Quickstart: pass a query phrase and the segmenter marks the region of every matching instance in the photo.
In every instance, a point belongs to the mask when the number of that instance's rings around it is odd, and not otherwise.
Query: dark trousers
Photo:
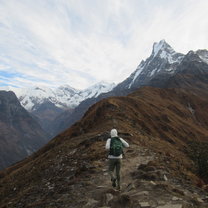
[[[117,179],[116,180],[118,189],[119,187],[120,189],[120,175],[121,163],[121,159],[109,159],[109,174],[111,178],[111,180]]]

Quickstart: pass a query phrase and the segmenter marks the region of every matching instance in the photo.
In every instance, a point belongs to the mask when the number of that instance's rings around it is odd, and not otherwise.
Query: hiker
[[[121,161],[123,157],[123,147],[129,147],[129,144],[123,139],[119,137],[116,129],[112,129],[110,133],[111,137],[112,138],[108,138],[105,148],[108,150],[110,150],[109,153],[108,157],[109,161],[109,173],[111,178],[112,186],[118,188],[116,189],[120,190],[120,177]],[[116,171],[116,176],[115,174]]]

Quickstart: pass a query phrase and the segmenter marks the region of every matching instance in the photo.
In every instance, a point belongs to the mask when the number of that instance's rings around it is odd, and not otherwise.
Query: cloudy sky
[[[83,89],[100,81],[114,82],[119,83],[129,76],[136,68],[142,59],[146,59],[151,53],[153,43],[164,39],[178,52],[186,53],[190,50],[204,49],[208,49],[208,20],[207,16],[208,0],[202,0],[92,0],[0,0],[0,86],[11,85],[9,86],[25,87],[36,85],[55,87],[65,84],[68,84],[75,88]]]

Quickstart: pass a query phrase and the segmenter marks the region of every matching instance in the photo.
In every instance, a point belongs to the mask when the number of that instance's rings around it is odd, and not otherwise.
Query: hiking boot
[[[112,180],[111,178],[112,184],[113,185],[111,186],[116,187],[116,179],[114,177]]]

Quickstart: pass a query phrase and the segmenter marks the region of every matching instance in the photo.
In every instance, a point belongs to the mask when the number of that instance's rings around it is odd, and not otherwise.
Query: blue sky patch
[[[6,71],[0,71],[0,76],[7,78],[12,78],[19,77],[23,77],[23,75],[19,73],[10,72]]]

